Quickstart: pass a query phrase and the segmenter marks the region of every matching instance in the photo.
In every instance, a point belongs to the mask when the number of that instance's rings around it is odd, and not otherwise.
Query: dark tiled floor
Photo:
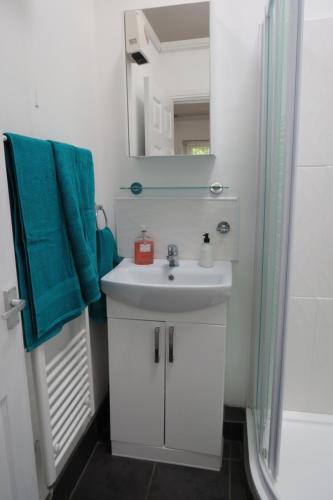
[[[248,488],[244,472],[242,443],[234,441],[225,441],[223,466],[220,472],[216,472],[172,465],[117,457],[112,457],[106,444],[101,443],[97,445],[85,470],[71,497],[71,500],[251,500],[252,498]]]
[[[166,464],[157,464],[153,476],[150,489],[147,498],[154,500],[181,500],[185,499],[200,500],[228,500],[229,461],[225,461],[220,473],[216,473],[212,471],[197,469]]]
[[[224,417],[224,421],[227,422],[237,422],[244,423],[246,419],[245,410],[244,408],[232,407],[225,405]]]
[[[79,446],[72,455],[66,468],[59,479],[53,495],[53,500],[64,500],[69,498],[87,462],[94,451],[98,437],[97,429],[95,425],[91,425],[87,430]]]

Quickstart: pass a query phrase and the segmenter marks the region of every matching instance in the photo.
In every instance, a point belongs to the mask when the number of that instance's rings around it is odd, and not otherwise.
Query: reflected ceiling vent
[[[132,61],[139,65],[150,63],[146,53],[149,41],[145,28],[145,18],[143,12],[140,10],[133,10],[131,11],[125,11],[125,22],[126,44],[126,50],[128,55]]]

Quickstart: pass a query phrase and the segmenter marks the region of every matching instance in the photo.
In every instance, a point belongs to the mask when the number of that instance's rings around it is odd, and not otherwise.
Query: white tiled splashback
[[[169,198],[117,198],[115,204],[116,226],[119,254],[124,257],[133,257],[134,240],[140,233],[141,225],[146,225],[148,233],[153,237],[155,244],[155,258],[166,258],[168,243],[174,243],[178,245],[181,259],[198,259],[203,233],[209,232],[214,244],[214,256],[216,260],[238,260],[239,234],[239,203],[236,197],[225,197],[217,199],[207,198]],[[228,221],[232,229],[228,234],[222,235],[216,231],[216,225],[222,221]]]

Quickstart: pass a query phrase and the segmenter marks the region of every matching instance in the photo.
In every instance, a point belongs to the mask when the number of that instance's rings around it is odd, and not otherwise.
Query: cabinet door
[[[166,328],[166,411],[165,446],[172,448],[217,455],[221,454],[224,391],[225,339],[225,327],[195,324],[167,323]]]
[[[110,402],[111,430],[111,440],[129,442],[154,446],[162,446],[164,439],[164,381],[165,359],[165,324],[156,322],[116,319],[108,319],[109,353]]]

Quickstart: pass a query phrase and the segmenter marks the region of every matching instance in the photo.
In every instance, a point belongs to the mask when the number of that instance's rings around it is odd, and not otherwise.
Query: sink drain
[[[174,275],[173,274],[169,274],[168,277],[169,280],[172,281],[175,279]]]

